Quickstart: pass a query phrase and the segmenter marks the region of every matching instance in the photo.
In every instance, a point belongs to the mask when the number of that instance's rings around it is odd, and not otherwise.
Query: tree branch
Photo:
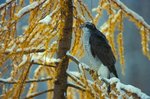
[[[76,77],[68,73],[66,74],[74,81],[78,84],[83,87],[85,87],[85,85]]]
[[[27,48],[23,50],[21,49],[17,49],[15,53],[15,51],[6,50],[3,54],[7,54],[6,55],[11,53],[12,54],[22,53],[27,54],[33,53],[44,52],[46,50],[44,49],[31,49]]]
[[[56,65],[55,66],[51,64],[43,63],[45,64],[42,63],[33,61],[33,64],[38,65],[42,65],[48,67],[54,67],[55,69]],[[57,62],[53,64],[59,64]]]
[[[50,89],[43,91],[34,93],[24,98],[25,99],[29,99],[40,95],[45,94],[45,93],[54,91],[54,89]]]
[[[74,84],[68,83],[68,87],[72,87],[79,90],[84,91],[85,91],[85,88],[82,87]]]
[[[9,1],[0,5],[0,11],[2,9],[8,5],[15,1],[16,0],[9,0]]]
[[[68,59],[70,59],[76,63],[78,66],[80,63],[80,61],[78,59],[71,55],[69,51],[68,51],[66,55],[70,58]]]
[[[54,79],[50,77],[49,78],[41,79],[33,79],[27,80],[23,83],[29,83],[38,82],[42,82]],[[0,79],[0,83],[7,84],[15,84],[19,81],[8,81],[4,79]]]

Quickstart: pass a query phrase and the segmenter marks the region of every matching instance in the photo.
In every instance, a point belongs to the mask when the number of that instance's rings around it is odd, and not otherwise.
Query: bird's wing
[[[92,55],[95,57],[97,56],[100,60],[106,67],[107,65],[109,69],[112,73],[113,71],[114,67],[115,69],[114,65],[116,61],[116,60],[110,46],[109,46],[108,42],[106,38],[102,33],[101,35],[94,33],[92,33],[90,37],[90,42]]]

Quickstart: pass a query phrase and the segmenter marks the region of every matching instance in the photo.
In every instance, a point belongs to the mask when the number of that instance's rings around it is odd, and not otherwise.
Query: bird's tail
[[[118,79],[118,75],[115,67],[114,65],[110,67],[112,67],[111,73],[112,72]]]

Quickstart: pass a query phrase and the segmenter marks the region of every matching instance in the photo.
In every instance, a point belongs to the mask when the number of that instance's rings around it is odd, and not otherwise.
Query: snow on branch
[[[44,18],[39,21],[39,23],[41,23],[49,25],[52,19],[51,17],[59,11],[60,7],[57,7],[57,8]]]
[[[45,49],[31,48],[26,48],[22,49],[20,48],[15,51],[14,52],[14,47],[10,49],[5,49],[7,50],[3,53],[7,55],[8,54],[22,53],[23,52],[25,54],[38,53],[46,51],[45,50]]]
[[[20,18],[21,17],[25,14],[39,6],[45,2],[46,0],[41,1],[43,2],[36,2],[36,1],[32,3],[31,4],[24,7],[20,10],[19,11],[16,15],[16,16]]]
[[[115,84],[115,86],[118,92],[120,92],[121,95],[126,94],[122,91],[126,91],[124,92],[129,93],[136,94],[138,98],[139,97],[141,99],[149,99],[150,97],[150,96],[149,96],[144,93],[138,88],[135,87],[131,85],[126,85],[120,82],[120,80],[114,77],[110,79],[104,79],[111,85]]]
[[[100,94],[97,96],[96,97],[110,98],[119,97],[132,98],[130,97],[137,98],[146,99],[150,98],[149,96],[144,93],[139,89],[131,85],[126,85],[120,82],[120,80],[114,77],[114,78],[109,79],[98,77],[100,78],[95,79],[92,81],[87,79],[86,75],[82,71],[81,74],[79,70],[79,72],[75,71],[67,71],[67,73],[69,77],[70,78],[77,84],[77,88],[78,86],[82,86],[85,90],[86,91],[89,87],[92,92],[90,93],[92,94],[96,94],[98,93],[93,93],[95,87],[94,86],[100,87],[96,90],[98,90],[103,93],[103,94],[104,95]],[[83,69],[85,69],[86,71],[86,67],[83,62],[82,64],[76,57],[72,55],[71,55],[68,51],[66,55],[77,64],[80,65],[84,64],[83,65]],[[107,90],[107,86],[108,86],[110,85],[111,90],[110,94],[108,94],[106,88]],[[81,90],[80,87],[79,90]],[[82,69],[81,67],[80,70]],[[90,69],[89,67],[88,69]]]
[[[7,0],[6,3],[4,3],[0,4],[0,10],[4,8],[8,5],[15,1],[16,0]]]
[[[26,80],[24,83],[28,83],[39,82],[44,82],[45,81],[52,80],[52,78],[50,76],[49,78],[35,79]],[[6,79],[0,78],[0,83],[7,84],[15,84],[19,81],[12,81],[8,79]]]
[[[142,17],[135,12],[131,10],[127,7],[119,0],[111,0],[114,4],[115,2],[115,4],[118,8],[123,10],[125,14],[126,12],[127,16],[132,17],[137,21],[139,21],[142,25],[148,29],[149,29],[150,32],[150,25],[147,24]]]
[[[66,53],[67,56],[79,66],[79,70],[81,70],[81,66],[82,67],[87,70],[91,69],[89,67],[89,66],[84,63],[81,63],[75,56],[71,55],[69,51]]]

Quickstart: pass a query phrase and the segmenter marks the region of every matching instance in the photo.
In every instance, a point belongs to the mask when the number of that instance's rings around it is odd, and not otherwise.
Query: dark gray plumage
[[[95,58],[95,61],[97,57],[99,61],[101,61],[102,64],[108,68],[109,72],[112,72],[118,79],[118,76],[115,68],[115,64],[116,60],[109,44],[105,36],[105,35],[102,34],[95,26],[95,25],[90,22],[88,22],[84,23],[82,26],[81,24],[81,28],[85,28],[88,30],[84,31],[86,35],[89,33],[89,38],[85,38],[90,40],[86,40],[89,42],[91,54],[92,54],[93,58]]]

